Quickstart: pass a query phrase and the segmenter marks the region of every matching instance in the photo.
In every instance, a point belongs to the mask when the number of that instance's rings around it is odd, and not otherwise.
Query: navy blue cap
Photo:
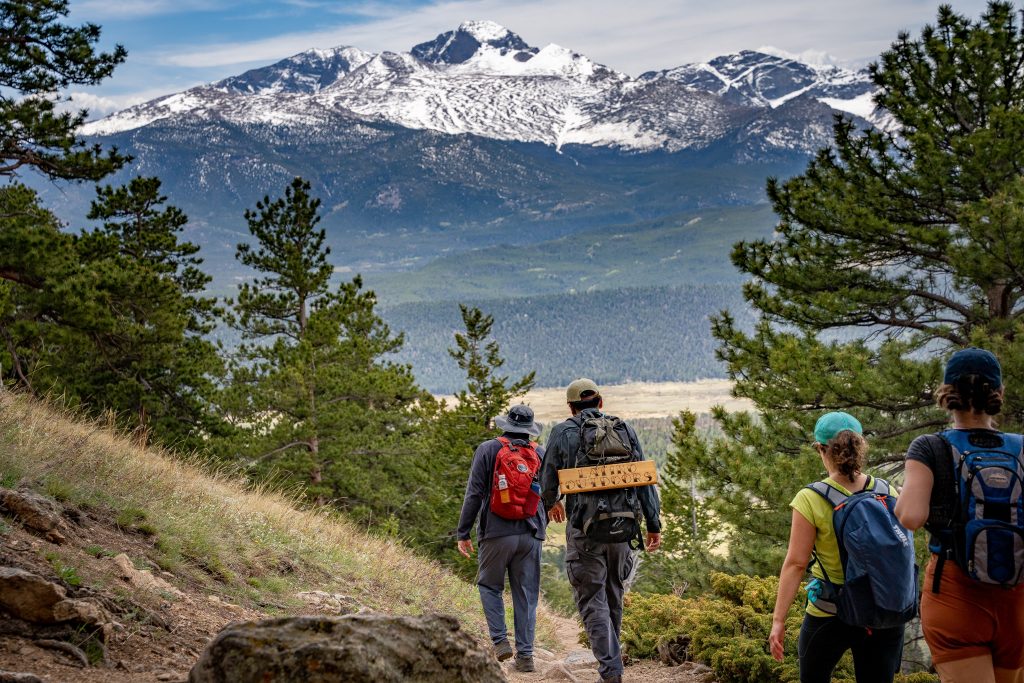
[[[999,362],[995,355],[987,350],[972,347],[958,351],[951,356],[946,364],[943,382],[947,384],[955,384],[963,377],[969,375],[976,375],[989,383],[994,390],[1002,386],[1001,369]]]

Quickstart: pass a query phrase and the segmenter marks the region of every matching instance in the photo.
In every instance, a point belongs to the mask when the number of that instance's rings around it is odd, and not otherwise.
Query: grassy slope
[[[284,613],[301,611],[298,591],[319,590],[348,594],[372,609],[398,613],[443,612],[457,615],[471,632],[481,636],[485,631],[476,588],[446,572],[439,564],[418,557],[396,542],[371,536],[334,513],[299,510],[287,496],[249,488],[242,481],[161,451],[136,447],[130,440],[99,425],[72,418],[45,404],[0,390],[0,484],[28,484],[71,505],[139,523],[155,539],[148,559],[174,574],[180,583],[205,584],[249,607],[285,606]],[[542,607],[537,634],[546,643],[553,639],[553,626]]]

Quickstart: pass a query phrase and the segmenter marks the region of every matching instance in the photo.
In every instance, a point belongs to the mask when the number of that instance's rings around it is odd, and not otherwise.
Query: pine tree
[[[199,245],[178,239],[189,219],[179,208],[165,205],[167,197],[160,193],[161,182],[156,178],[136,177],[126,185],[99,187],[87,218],[103,222],[99,228],[82,234],[76,243],[83,268],[98,275],[97,289],[116,313],[112,330],[94,337],[94,343],[77,363],[64,361],[69,373],[78,368],[79,393],[89,402],[132,416],[130,423],[164,441],[191,448],[201,445],[205,437],[223,428],[211,407],[215,381],[223,372],[217,348],[206,336],[213,328],[216,311],[214,298],[200,296],[212,278],[200,269]],[[71,373],[62,380],[63,386],[74,386]]]
[[[770,180],[767,191],[780,221],[774,238],[736,244],[732,256],[735,266],[752,277],[743,293],[762,318],[751,333],[740,329],[726,312],[713,321],[713,331],[737,395],[753,399],[759,415],[715,413],[726,436],[711,443],[690,443],[674,455],[679,471],[697,472],[709,512],[731,531],[734,568],[768,573],[777,570],[788,529],[788,504],[798,486],[822,476],[820,460],[810,447],[812,424],[823,411],[842,409],[856,414],[865,426],[873,469],[884,474],[898,468],[910,439],[945,424],[945,415],[935,408],[933,393],[941,378],[941,361],[952,349],[974,343],[992,349],[1003,359],[1007,390],[1004,428],[1019,428],[1024,421],[1024,350],[1021,346],[1024,305],[1024,184],[1020,151],[1024,137],[1024,31],[1011,4],[994,1],[977,22],[941,7],[935,26],[927,26],[916,40],[903,33],[870,69],[878,91],[874,101],[892,117],[886,130],[858,130],[848,119],[836,122],[833,146],[818,153],[803,174],[786,181]]]
[[[105,152],[98,146],[88,147],[75,133],[87,116],[86,111],[58,113],[59,93],[72,85],[94,85],[107,78],[126,57],[125,49],[118,44],[110,53],[96,51],[95,46],[100,37],[100,29],[95,23],[74,27],[59,22],[69,13],[67,0],[33,0],[29,2],[5,0],[0,3],[0,87],[9,93],[0,100],[0,176],[11,176],[31,167],[49,178],[73,180],[98,180],[123,165],[127,159],[113,150]]]
[[[458,366],[466,374],[466,387],[457,394],[459,410],[474,417],[483,428],[489,428],[494,417],[507,407],[512,398],[527,393],[534,384],[535,372],[531,372],[510,384],[507,376],[497,374],[506,361],[501,357],[498,342],[490,338],[494,317],[484,314],[480,309],[460,304],[460,311],[465,330],[455,334],[455,348],[448,349],[449,355],[456,360]]]
[[[359,277],[332,290],[325,231],[317,228],[320,201],[311,196],[309,183],[296,177],[280,199],[265,198],[244,215],[257,244],[240,244],[236,255],[259,274],[252,282],[241,285],[234,307],[233,323],[243,337],[226,402],[235,420],[246,425],[238,441],[226,447],[257,475],[301,486],[312,501],[332,503],[371,523],[383,523],[402,499],[414,454],[407,442],[415,427],[411,408],[422,393],[415,383],[409,367],[385,359],[403,345],[402,335],[394,335],[375,312],[376,296],[364,290]]]
[[[158,208],[167,199],[159,194],[159,180],[139,178],[122,188],[101,187],[88,217],[104,221],[100,228],[73,236],[62,233],[56,220],[38,206],[34,193],[18,185],[3,188],[0,203],[12,230],[3,234],[35,248],[22,254],[17,271],[29,281],[27,286],[17,280],[5,284],[8,304],[0,321],[10,363],[8,377],[36,394],[57,393],[67,402],[81,405],[91,412],[113,411],[122,425],[185,448],[199,447],[205,436],[220,426],[210,407],[213,385],[221,364],[215,346],[202,336],[212,328],[213,300],[198,295],[210,278],[200,271],[196,245],[178,241],[177,234],[188,220],[176,207]]]

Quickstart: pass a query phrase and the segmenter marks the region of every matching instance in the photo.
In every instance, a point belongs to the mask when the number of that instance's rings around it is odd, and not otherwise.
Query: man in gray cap
[[[503,595],[507,573],[512,596],[516,651],[514,669],[525,672],[534,672],[533,647],[541,568],[541,547],[545,537],[546,517],[543,506],[539,506],[539,485],[534,480],[543,457],[543,448],[529,440],[541,434],[542,425],[535,421],[532,409],[525,405],[512,406],[507,415],[495,417],[496,427],[504,431],[501,436],[481,443],[474,454],[457,533],[459,551],[468,558],[474,550],[470,535],[474,521],[478,519],[478,586],[495,656],[502,662],[514,654],[507,637]],[[523,493],[530,500],[520,506]],[[530,504],[536,508],[530,515]],[[521,491],[524,484],[529,491]]]
[[[558,469],[576,468],[582,449],[581,435],[584,419],[602,417],[603,400],[596,384],[591,379],[580,378],[571,383],[567,390],[567,402],[572,416],[554,427],[546,443],[546,452],[541,473],[542,498],[550,520],[560,522],[568,520],[565,562],[569,581],[573,587],[576,604],[589,638],[592,650],[598,662],[601,681],[607,683],[621,683],[623,671],[620,644],[622,609],[625,584],[634,567],[634,554],[628,541],[609,543],[597,542],[587,537],[579,526],[578,511],[582,511],[581,502],[576,500],[581,494],[567,495],[563,504],[559,490]],[[661,546],[659,504],[654,485],[633,488],[646,525],[646,550],[652,551]],[[640,444],[632,427],[624,423],[633,460],[643,460]]]

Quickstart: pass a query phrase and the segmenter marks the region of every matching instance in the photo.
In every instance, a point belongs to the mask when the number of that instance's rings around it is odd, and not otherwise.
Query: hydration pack
[[[643,539],[641,527],[642,512],[635,488],[619,488],[571,494],[576,496],[571,522],[572,526],[582,531],[587,538],[598,543],[628,542],[633,549],[641,548]],[[577,453],[575,467],[586,467],[629,462],[637,459],[626,424],[618,417],[607,415],[581,416],[579,431],[579,449]]]
[[[577,463],[577,467],[628,462],[635,459],[631,441],[626,423],[617,417],[608,415],[583,417],[580,423],[580,449],[585,461]]]
[[[816,482],[807,486],[827,500],[833,509],[833,524],[838,544],[845,583],[837,584],[830,581],[820,560],[814,555],[826,578],[812,583],[808,591],[810,602],[823,611],[834,614],[846,624],[873,629],[890,628],[906,623],[916,615],[918,603],[917,578],[912,533],[903,527],[894,515],[895,501],[885,480],[869,478],[865,489],[850,496],[824,482]]]
[[[512,441],[505,437],[497,437],[502,446],[496,455],[490,502],[490,510],[500,517],[511,520],[527,519],[536,515],[540,499],[540,486],[536,479],[541,464],[534,442]]]
[[[978,430],[951,430],[938,433],[950,453],[949,464],[952,468],[956,494],[956,505],[950,519],[942,528],[929,527],[938,541],[929,548],[939,555],[932,590],[938,593],[942,565],[946,559],[952,559],[973,579],[985,583],[1011,587],[1021,582],[1024,571],[1024,498],[1022,494],[1024,438],[1020,435]],[[936,473],[936,485],[945,478]]]

